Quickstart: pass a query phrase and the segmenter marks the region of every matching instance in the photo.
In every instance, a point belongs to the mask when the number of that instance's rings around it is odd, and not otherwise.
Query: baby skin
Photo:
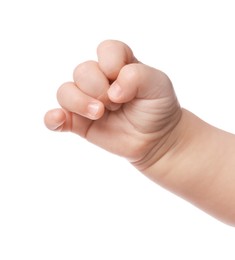
[[[44,120],[46,125],[50,130],[63,132],[70,131],[105,149],[110,152],[125,158],[136,168],[153,181],[189,201],[206,212],[227,224],[235,226],[235,136],[210,125],[180,106],[170,80],[166,74],[137,60],[129,46],[119,41],[108,40],[101,43],[97,49],[97,61],[85,61],[76,67],[73,74],[73,82],[64,83],[58,90],[57,98],[61,108],[51,110],[46,113]]]

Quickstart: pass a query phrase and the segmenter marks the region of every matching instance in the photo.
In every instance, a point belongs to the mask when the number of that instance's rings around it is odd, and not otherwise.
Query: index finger
[[[135,57],[130,47],[124,43],[120,41],[114,40],[107,40],[100,43],[97,49],[97,53],[99,65],[100,68],[106,76],[110,81],[114,81],[117,77],[119,73],[123,66],[124,66],[131,63],[137,63],[138,61]]]

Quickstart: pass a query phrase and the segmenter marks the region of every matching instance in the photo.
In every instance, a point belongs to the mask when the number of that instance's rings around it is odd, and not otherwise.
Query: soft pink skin
[[[51,110],[46,113],[44,121],[48,128],[55,131],[70,131],[79,135],[91,142],[111,152],[126,158],[140,171],[157,183],[188,200],[205,211],[228,224],[235,226],[235,137],[206,123],[188,111],[180,107],[170,80],[163,72],[141,63],[135,58],[131,49],[125,44],[119,41],[109,40],[101,43],[97,48],[98,61],[87,61],[78,65],[74,72],[74,81],[65,83],[58,89],[57,96],[61,108]]]
[[[87,61],[77,66],[74,72],[74,82],[69,82],[62,85],[59,89],[57,95],[58,101],[62,108],[50,111],[46,114],[45,119],[46,126],[51,130],[70,131],[79,135],[109,151],[129,159],[133,163],[140,163],[139,167],[142,169],[149,166],[147,161],[141,164],[141,161],[149,154],[151,150],[157,150],[158,146],[174,127],[180,119],[181,111],[170,81],[165,74],[153,68],[138,62],[129,47],[123,43],[118,41],[105,41],[99,45],[97,52],[98,54],[98,62],[94,61]]]

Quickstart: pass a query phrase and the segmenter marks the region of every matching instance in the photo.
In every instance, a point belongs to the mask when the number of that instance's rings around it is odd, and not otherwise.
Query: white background
[[[71,80],[74,67],[79,63],[89,59],[96,59],[96,46],[103,40],[111,38],[124,41],[132,47],[139,60],[164,71],[170,76],[182,105],[210,123],[230,132],[235,132],[234,103],[235,72],[234,1],[146,0],[142,1],[82,0],[35,1],[31,0],[1,0],[0,5],[0,180],[0,259],[49,260],[72,259],[119,259],[234,259],[235,229],[219,222],[188,203],[156,185],[140,174],[123,159],[108,153],[72,134],[50,132],[44,127],[43,117],[47,109],[57,107],[56,90],[65,81]]]

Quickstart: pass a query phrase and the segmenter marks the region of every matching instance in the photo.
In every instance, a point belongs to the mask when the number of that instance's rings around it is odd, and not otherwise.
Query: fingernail
[[[111,86],[108,91],[108,93],[111,98],[115,98],[115,99],[120,97],[122,92],[122,90],[120,86],[115,82],[111,85]]]
[[[99,111],[99,106],[100,108],[99,103],[95,102],[91,102],[88,106],[88,112],[89,116],[92,116],[93,117],[97,115]]]

